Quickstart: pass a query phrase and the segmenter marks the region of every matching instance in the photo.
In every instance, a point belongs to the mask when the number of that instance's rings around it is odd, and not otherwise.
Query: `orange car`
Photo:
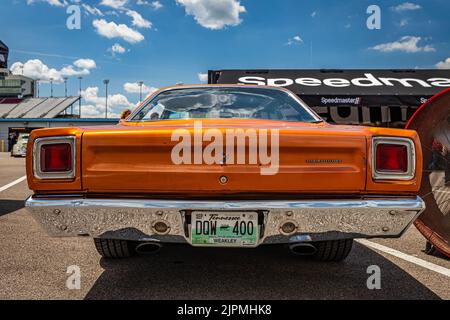
[[[50,235],[59,237],[92,236],[100,255],[109,258],[123,258],[135,253],[154,252],[165,243],[184,243],[196,246],[252,248],[263,244],[287,244],[294,253],[311,256],[321,261],[336,261],[344,259],[349,253],[355,238],[399,237],[424,209],[424,203],[417,195],[422,174],[422,150],[416,131],[327,124],[296,96],[286,89],[263,86],[210,85],[206,86],[179,86],[163,89],[153,94],[126,119],[114,126],[55,128],[32,131],[28,145],[27,168],[28,185],[35,192],[25,204],[36,219]]]

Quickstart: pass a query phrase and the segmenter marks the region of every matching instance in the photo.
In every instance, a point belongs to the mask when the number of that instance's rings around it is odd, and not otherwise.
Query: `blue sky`
[[[104,93],[103,79],[110,78],[111,112],[117,114],[123,107],[138,102],[137,81],[144,81],[148,91],[177,83],[200,83],[198,73],[206,73],[208,69],[249,68],[450,68],[450,20],[448,16],[450,5],[449,0],[407,1],[383,1],[241,0],[1,0],[0,38],[10,47],[10,66],[15,72],[42,79],[69,77],[69,94],[77,95],[78,89],[77,75],[83,75],[86,116],[95,116],[102,108]],[[368,5],[377,4],[381,10],[381,30],[369,30],[366,25]],[[81,7],[81,30],[69,30],[66,25],[68,7],[74,4]],[[49,95],[49,84],[44,82],[40,86],[42,95]],[[56,83],[55,94],[62,95],[64,86]],[[117,52],[111,52],[114,45]]]

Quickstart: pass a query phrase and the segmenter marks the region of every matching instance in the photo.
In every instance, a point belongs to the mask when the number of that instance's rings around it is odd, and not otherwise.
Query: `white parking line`
[[[441,274],[445,276],[450,277],[450,269],[440,266],[410,255],[404,253],[388,247],[363,239],[358,239],[356,241],[366,246],[383,252],[404,260],[412,263],[427,269]]]
[[[438,190],[434,190],[433,193],[437,192],[435,193],[441,193],[450,194],[450,191]]]
[[[26,180],[26,176],[24,176],[20,178],[2,187],[0,187],[0,192],[4,191],[17,184],[25,180]]]

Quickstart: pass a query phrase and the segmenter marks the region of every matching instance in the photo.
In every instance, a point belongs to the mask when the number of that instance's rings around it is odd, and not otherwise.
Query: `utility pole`
[[[82,87],[82,81],[83,77],[81,76],[78,77],[79,83],[79,116],[81,119],[81,103]]]
[[[143,81],[139,81],[140,92],[139,99],[139,105],[142,101],[142,90],[144,82]]]
[[[110,81],[107,79],[106,78],[103,82],[105,85],[106,98],[105,113],[105,117],[107,120],[108,116],[108,85]]]

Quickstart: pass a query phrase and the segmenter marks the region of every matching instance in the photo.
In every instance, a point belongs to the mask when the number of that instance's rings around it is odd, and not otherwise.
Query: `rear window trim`
[[[174,119],[145,120],[133,120],[134,117],[144,108],[160,95],[166,92],[170,91],[192,89],[199,89],[222,88],[250,88],[267,89],[282,92],[286,94],[295,100],[310,116],[315,119],[309,123],[320,123],[325,121],[319,116],[302,100],[296,95],[291,92],[291,91],[273,87],[263,86],[235,85],[237,86],[222,85],[224,86],[198,86],[174,88],[169,88],[159,91],[156,95],[149,97],[149,99],[142,104],[139,108],[135,109],[132,113],[125,121],[128,122],[143,123],[148,122],[169,121]],[[276,121],[297,122],[301,122],[303,121],[289,120],[273,120]],[[195,118],[183,119],[186,120],[195,120]],[[247,118],[234,118],[237,119],[249,119]],[[253,120],[257,120],[259,119],[254,119],[250,118]],[[205,120],[203,119],[196,119],[199,120]],[[212,117],[207,119],[213,119]]]

